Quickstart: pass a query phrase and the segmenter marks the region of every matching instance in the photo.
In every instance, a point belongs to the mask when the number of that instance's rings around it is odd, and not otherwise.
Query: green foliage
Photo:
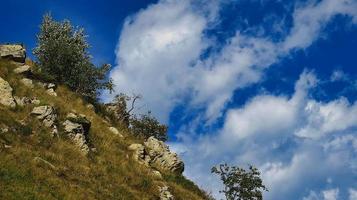
[[[129,96],[123,93],[118,94],[120,95],[116,95],[112,103],[108,105],[109,109],[113,114],[113,118],[118,122],[126,127],[130,127],[134,135],[138,137],[147,138],[153,136],[158,139],[162,141],[166,141],[168,139],[167,135],[167,131],[168,127],[166,125],[160,124],[160,122],[148,112],[148,114],[140,115],[139,117],[131,114],[134,108],[136,100],[143,98],[139,95],[135,95]],[[130,107],[128,107],[128,102],[130,102]]]
[[[211,171],[213,173],[219,175],[224,185],[224,189],[219,191],[225,195],[227,200],[263,200],[262,191],[268,191],[266,187],[264,186],[260,177],[260,173],[257,168],[250,165],[248,170],[235,166],[231,167],[226,164],[221,164],[217,167],[213,167]]]
[[[40,27],[40,32],[37,36],[38,41],[38,45],[33,52],[36,56],[38,60],[38,67],[47,79],[50,77],[58,83],[65,84],[74,91],[84,96],[94,99],[96,98],[100,89],[113,89],[113,85],[111,80],[106,80],[106,74],[110,69],[110,65],[108,64],[98,67],[91,63],[91,57],[88,52],[89,45],[86,40],[86,36],[82,28],[74,28],[68,20],[61,22],[54,21],[50,14],[45,15],[42,23]]]
[[[130,113],[134,108],[135,101],[140,98],[142,97],[138,96],[129,96],[123,93],[119,93],[121,94],[115,96],[114,100],[113,100],[111,112],[112,110],[114,117],[117,122],[127,127],[129,126],[130,120]],[[130,101],[132,101],[132,105],[130,109],[129,110],[126,103]]]
[[[152,116],[150,112],[147,113],[149,114],[144,114],[142,115],[138,118],[137,116],[133,116],[131,120],[131,129],[134,135],[139,137],[148,138],[152,136],[153,136],[157,139],[162,141],[166,141],[168,138],[167,133],[168,127],[165,125],[160,123],[156,118]]]

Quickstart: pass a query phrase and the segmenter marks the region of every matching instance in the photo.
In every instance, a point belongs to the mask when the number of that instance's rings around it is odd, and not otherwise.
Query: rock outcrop
[[[149,137],[144,145],[140,144],[133,144],[129,146],[129,150],[135,151],[133,155],[134,159],[141,163],[158,167],[165,170],[180,174],[184,171],[184,164],[182,160],[178,156],[176,153],[170,151],[168,146],[164,142],[160,141],[153,137]]]
[[[170,151],[168,146],[163,142],[158,140],[154,137],[149,137],[145,143],[144,143],[148,150],[148,153],[151,159],[152,164],[156,165],[162,168],[162,169],[170,171],[176,173],[182,173],[184,170],[184,164],[182,160],[180,159],[176,153]]]
[[[22,83],[27,87],[32,88],[34,88],[33,81],[30,79],[26,78],[23,78],[20,80],[21,82]]]
[[[0,45],[0,56],[1,58],[5,58],[10,59],[16,62],[19,62],[24,63],[26,58],[26,51],[23,45],[18,45],[14,44],[16,45]]]
[[[89,132],[91,124],[89,120],[88,121],[84,115],[78,115],[73,113],[69,113],[66,118],[67,118],[65,122],[63,124],[64,130],[68,135],[73,142],[79,147],[82,152],[86,154],[89,152],[88,139],[87,139]]]
[[[145,149],[144,145],[140,144],[132,144],[127,148],[132,151],[133,151],[133,156],[134,160],[138,161],[138,162],[147,166],[149,166],[151,161],[151,159],[149,155],[147,153]]]
[[[38,82],[37,84],[43,88],[46,89],[46,93],[52,96],[57,96],[57,93],[55,91],[56,88],[56,84],[52,83],[46,83]]]
[[[15,107],[16,105],[14,98],[12,94],[13,89],[12,88],[9,83],[0,77],[0,104],[11,107]]]
[[[52,134],[54,135],[58,133],[57,127],[56,124],[57,118],[57,114],[55,110],[52,106],[50,106],[46,105],[48,106],[40,106],[36,107],[32,110],[31,114],[36,115],[37,118],[43,122],[43,124],[47,127],[52,128]]]
[[[109,127],[109,129],[113,134],[117,135],[122,138],[123,138],[123,135],[119,132],[117,128],[113,127]]]
[[[31,74],[31,67],[28,65],[22,65],[24,66],[20,66],[15,69],[14,70],[15,73],[18,74],[24,74],[28,75]]]
[[[160,200],[173,200],[175,199],[173,195],[170,192],[168,186],[164,186],[160,187],[159,185],[159,194],[160,194],[159,196]]]
[[[23,106],[31,104],[38,105],[40,104],[40,100],[36,99],[38,98],[21,97],[14,96],[15,101],[18,106]]]

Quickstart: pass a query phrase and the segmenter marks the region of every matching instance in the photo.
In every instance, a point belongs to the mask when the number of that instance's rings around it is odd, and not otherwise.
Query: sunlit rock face
[[[2,58],[6,58],[12,60],[16,62],[19,62],[24,63],[26,58],[26,51],[23,45],[12,44],[10,45],[0,45],[0,57]]]

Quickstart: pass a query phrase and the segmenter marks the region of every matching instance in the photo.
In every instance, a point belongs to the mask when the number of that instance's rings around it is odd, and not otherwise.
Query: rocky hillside
[[[184,164],[180,158],[170,150],[166,144],[152,137],[144,141],[131,135],[129,130],[107,119],[99,109],[65,87],[47,82],[36,75],[32,62],[26,59],[26,51],[22,45],[0,45],[0,199],[91,199],[159,199],[163,200],[178,199],[192,200],[199,199],[207,199],[206,195],[195,185],[183,176]]]

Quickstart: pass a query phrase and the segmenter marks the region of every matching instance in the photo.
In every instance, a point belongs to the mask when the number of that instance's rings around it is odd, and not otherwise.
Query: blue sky
[[[38,26],[44,13],[50,11],[56,20],[69,19],[75,24],[85,28],[92,46],[90,50],[96,63],[110,62],[114,67],[110,75],[116,85],[116,92],[141,93],[144,97],[137,113],[150,109],[161,122],[169,124],[170,147],[182,156],[186,165],[185,174],[203,188],[217,196],[220,185],[218,178],[210,174],[210,167],[221,162],[243,166],[249,163],[258,167],[269,190],[264,196],[271,200],[299,199],[308,200],[357,199],[357,70],[356,66],[357,36],[357,0],[217,0],[105,1],[41,1],[14,1],[2,2],[5,19],[1,21],[0,42],[24,42],[30,51],[35,45]],[[111,95],[103,92],[102,99],[109,100]]]

